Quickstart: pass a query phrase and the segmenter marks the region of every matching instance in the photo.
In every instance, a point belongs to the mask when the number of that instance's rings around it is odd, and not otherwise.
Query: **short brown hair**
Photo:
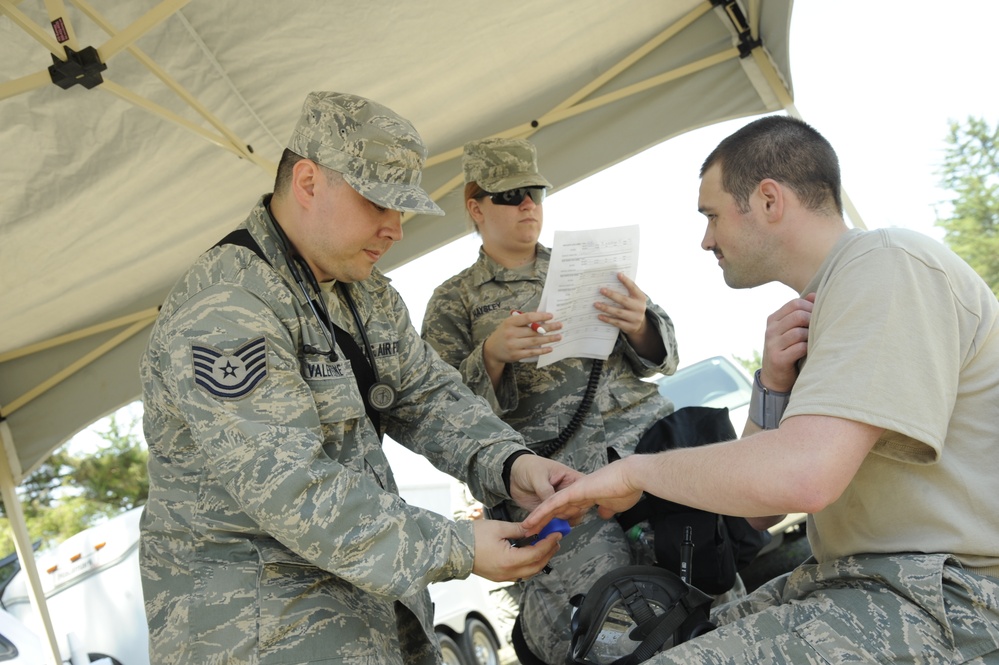
[[[768,116],[750,123],[723,140],[704,161],[700,171],[700,177],[717,162],[721,168],[723,190],[734,197],[736,203],[744,213],[749,210],[749,197],[763,179],[772,179],[786,186],[793,191],[807,209],[822,213],[831,213],[830,207],[842,216],[841,180],[838,158],[830,143],[807,123],[789,116]]]
[[[290,186],[294,166],[300,161],[306,158],[288,149],[285,149],[279,162],[275,178],[274,191],[275,194],[284,193]],[[342,178],[342,174],[317,163],[316,165],[323,174],[327,182],[331,184],[337,180]]]

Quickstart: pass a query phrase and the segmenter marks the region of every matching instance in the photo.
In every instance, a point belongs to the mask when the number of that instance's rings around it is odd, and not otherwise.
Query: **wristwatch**
[[[780,392],[769,390],[762,385],[760,378],[761,370],[757,370],[754,376],[753,388],[749,408],[749,416],[751,421],[764,430],[776,429],[778,426],[789,401],[790,392]]]

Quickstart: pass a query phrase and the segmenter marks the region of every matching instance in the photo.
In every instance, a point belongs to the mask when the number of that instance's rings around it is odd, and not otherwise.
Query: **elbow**
[[[784,512],[800,512],[814,514],[826,508],[840,498],[846,486],[820,473],[804,473],[792,485],[790,494],[787,498],[789,509]]]

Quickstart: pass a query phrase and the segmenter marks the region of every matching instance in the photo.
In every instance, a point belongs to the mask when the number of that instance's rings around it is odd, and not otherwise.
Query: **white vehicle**
[[[38,636],[25,626],[16,618],[8,612],[0,610],[0,665],[40,665],[47,662],[46,652]]]
[[[37,553],[36,559],[42,586],[60,652],[64,660],[74,665],[89,662],[111,665],[149,665],[148,632],[143,604],[138,562],[138,523],[142,508],[136,508],[68,538],[53,550]],[[29,600],[24,572],[18,572],[5,587],[0,598],[4,608],[37,635],[45,635],[41,620]]]
[[[501,640],[496,632],[491,603],[488,596],[488,584],[474,575],[462,580],[452,580],[430,585],[429,590],[435,608],[434,615],[435,627],[441,646],[444,665],[500,665]]]
[[[688,406],[727,407],[734,428],[737,434],[741,432],[748,416],[748,409],[752,392],[752,379],[743,368],[723,356],[715,356],[679,369],[674,374],[656,379],[660,394],[672,401],[676,409]]]

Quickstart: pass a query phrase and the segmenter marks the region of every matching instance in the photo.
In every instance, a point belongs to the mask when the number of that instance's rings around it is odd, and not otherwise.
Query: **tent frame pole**
[[[27,576],[29,600],[40,618],[53,660],[53,665],[62,665],[62,660],[53,626],[46,602],[31,544],[22,507],[15,489],[23,479],[19,472],[15,473],[11,460],[16,464],[17,457],[12,434],[6,421],[0,419],[0,436],[5,454],[0,455],[0,488],[7,517],[9,521],[16,551],[23,570]]]
[[[0,416],[7,417],[40,395],[59,384],[68,377],[83,369],[151,325],[157,319],[154,311],[149,317],[138,320],[109,340],[98,346],[69,365],[18,397],[5,404],[0,405]],[[74,335],[68,335],[66,341],[73,341]]]

